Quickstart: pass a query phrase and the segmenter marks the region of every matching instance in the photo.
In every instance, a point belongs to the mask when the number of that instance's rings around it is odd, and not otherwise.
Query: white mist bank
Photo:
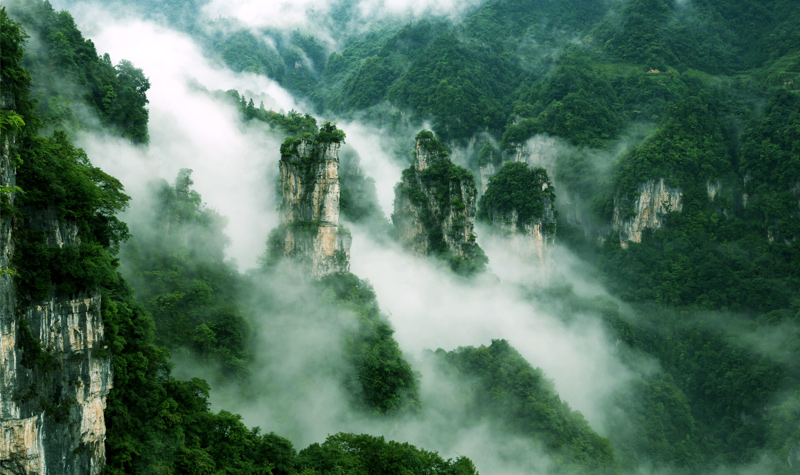
[[[77,141],[95,165],[121,180],[132,199],[131,212],[148,203],[146,183],[155,179],[164,179],[171,183],[181,168],[193,168],[194,189],[200,193],[208,206],[228,218],[227,233],[233,241],[225,254],[246,269],[254,266],[259,255],[263,253],[267,234],[278,222],[273,190],[278,174],[279,147],[282,140],[279,134],[271,134],[266,126],[253,123],[248,128],[241,124],[235,106],[196,89],[196,83],[210,90],[256,91],[253,95],[265,102],[265,107],[280,110],[301,109],[290,95],[269,78],[252,74],[240,74],[214,66],[189,37],[147,21],[115,18],[111,13],[93,4],[82,4],[72,11],[80,28],[96,45],[99,52],[108,52],[114,61],[127,59],[143,70],[151,85],[148,92],[150,145],[146,147],[134,147],[124,140],[92,133],[82,134]]]
[[[140,20],[116,21],[101,12],[85,10],[95,21],[79,15],[75,17],[100,50],[109,52],[114,59],[128,58],[150,78],[151,145],[147,148],[131,147],[121,140],[85,135],[79,141],[95,164],[122,180],[135,202],[143,200],[144,184],[156,177],[172,181],[180,168],[193,168],[194,187],[208,205],[230,220],[226,232],[233,240],[227,254],[249,269],[265,249],[266,235],[278,222],[272,187],[277,179],[280,141],[264,127],[241,127],[235,107],[192,89],[189,81],[196,81],[210,89],[237,89],[268,93],[285,111],[297,106],[289,95],[266,77],[243,75],[212,67],[189,37]],[[566,401],[583,413],[596,429],[601,425],[600,403],[627,375],[612,355],[610,343],[596,321],[589,319],[569,325],[537,309],[511,286],[489,281],[473,284],[456,279],[431,261],[410,256],[395,246],[385,246],[369,239],[367,234],[356,231],[353,249],[353,272],[373,283],[381,306],[391,317],[400,346],[412,355],[430,349],[487,344],[494,338],[506,338],[530,363],[543,369]],[[381,206],[388,215],[402,168],[392,155],[393,138],[362,123],[341,124],[349,142],[361,156],[366,173],[375,178]],[[491,262],[503,263],[495,273],[505,278],[533,270],[509,265],[513,260],[502,254],[502,244],[488,248]]]
[[[565,401],[584,414],[595,430],[602,431],[604,399],[629,378],[628,372],[614,355],[614,347],[596,320],[586,317],[567,324],[524,297],[516,285],[542,269],[526,267],[503,253],[503,244],[485,240],[493,272],[507,282],[485,279],[473,284],[459,279],[433,261],[410,256],[394,244],[379,243],[363,230],[353,229],[352,272],[373,284],[382,310],[390,316],[396,339],[422,376],[423,417],[405,421],[380,421],[353,413],[338,382],[340,365],[330,359],[337,351],[344,326],[335,312],[324,309],[324,302],[304,302],[303,286],[278,276],[266,284],[285,299],[284,312],[255,315],[257,321],[269,321],[258,338],[252,385],[263,390],[261,396],[243,401],[238,394],[216,386],[212,392],[213,407],[243,414],[245,422],[290,438],[300,448],[340,431],[380,434],[440,452],[447,458],[466,454],[485,472],[524,473],[501,460],[502,447],[517,447],[520,452],[534,450],[544,472],[548,457],[535,447],[520,447],[501,434],[491,434],[487,428],[464,420],[460,425],[446,424],[449,416],[437,399],[448,384],[420,355],[427,349],[488,345],[492,339],[507,339],[532,365],[543,369]],[[242,268],[251,268],[265,249],[267,233],[279,223],[273,192],[277,178],[281,138],[260,124],[243,125],[234,106],[195,89],[192,82],[211,90],[235,89],[265,98],[266,108],[307,111],[268,77],[234,73],[214,66],[187,36],[139,19],[117,20],[107,11],[86,5],[72,10],[78,24],[101,52],[108,52],[114,61],[129,59],[150,78],[150,146],[137,148],[123,140],[87,133],[78,140],[94,164],[121,180],[132,197],[132,213],[150,204],[146,183],[158,178],[172,182],[180,168],[193,168],[194,188],[209,206],[228,219],[226,234],[232,239],[226,255],[237,260]],[[391,212],[395,186],[404,167],[394,155],[396,140],[408,141],[411,155],[414,137],[388,137],[385,132],[357,122],[339,124],[360,157],[365,173],[375,179],[380,205],[388,216]],[[589,294],[599,291],[594,283],[574,286]],[[181,368],[200,376],[204,370],[185,364]],[[316,312],[331,317],[322,322]]]
[[[275,0],[267,2],[257,0],[212,0],[201,9],[207,19],[226,18],[233,18],[252,29],[272,28],[287,31],[298,29],[328,38],[335,36],[332,31],[321,31],[335,26],[325,24],[329,14],[339,11],[347,11],[348,24],[344,31],[366,31],[370,24],[393,20],[404,21],[433,16],[457,20],[470,10],[482,4],[485,0],[361,0],[349,3],[342,0]],[[345,25],[336,25],[340,28]]]
[[[605,399],[631,376],[615,355],[614,346],[596,318],[587,317],[567,323],[541,309],[537,302],[526,299],[518,286],[491,278],[468,281],[456,277],[446,268],[434,261],[409,255],[396,245],[379,244],[361,230],[356,229],[351,253],[352,272],[373,285],[382,310],[389,315],[398,342],[405,351],[413,355],[428,349],[442,348],[449,351],[461,346],[489,345],[492,339],[506,339],[531,364],[544,370],[548,378],[553,379],[559,395],[574,409],[581,411],[595,430],[602,431]],[[542,275],[541,269],[535,269],[533,264],[506,261],[502,274],[517,276]],[[579,282],[579,287],[588,293],[601,290]],[[495,248],[486,249],[492,267]],[[551,268],[552,276],[562,273],[556,268]]]

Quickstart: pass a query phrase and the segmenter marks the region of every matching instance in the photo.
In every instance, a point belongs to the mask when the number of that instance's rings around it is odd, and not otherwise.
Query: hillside
[[[316,5],[217,0],[105,2],[2,0],[2,148],[0,290],[2,359],[0,467],[10,473],[520,473],[793,473],[800,460],[800,370],[800,248],[800,13],[792,1],[646,0],[486,0],[458,4],[423,2],[396,4],[337,0]]]

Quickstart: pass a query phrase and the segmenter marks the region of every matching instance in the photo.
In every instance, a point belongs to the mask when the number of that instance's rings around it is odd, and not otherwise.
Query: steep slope
[[[537,259],[539,263],[544,263],[555,242],[557,213],[555,209],[555,190],[544,168],[530,168],[526,162],[505,163],[496,175],[489,179],[487,190],[479,202],[478,218],[491,224],[496,231],[509,238],[508,244],[520,258],[527,260]]]
[[[460,273],[469,274],[483,270],[487,259],[476,242],[474,227],[477,192],[472,174],[451,162],[443,144],[429,131],[422,131],[417,135],[413,166],[403,171],[402,181],[395,187],[394,211],[392,218],[398,240],[415,255],[426,256],[439,256],[449,261],[452,269]]]
[[[225,259],[225,249],[230,240],[224,233],[225,218],[203,204],[201,196],[192,187],[192,170],[182,168],[172,184],[165,181],[152,182],[148,188],[151,206],[145,211],[130,213],[128,222],[133,231],[131,238],[120,248],[122,274],[136,291],[137,299],[152,316],[156,325],[157,343],[169,348],[175,359],[187,358],[201,361],[209,365],[219,364],[219,369],[211,374],[232,382],[244,383],[248,375],[247,367],[252,358],[251,342],[254,332],[252,323],[244,314],[239,298],[246,281],[238,272],[234,263]]]
[[[31,94],[38,99],[37,112],[49,131],[57,129],[71,133],[89,129],[104,128],[111,134],[125,137],[136,143],[145,143],[149,142],[148,127],[147,91],[151,85],[143,72],[128,61],[123,60],[114,66],[108,54],[99,56],[92,41],[84,38],[69,12],[64,11],[56,12],[50,2],[39,0],[7,0],[9,14],[26,29],[36,47],[29,50],[23,63],[36,77]]]
[[[527,443],[542,442],[547,448],[547,455],[558,461],[547,469],[547,473],[584,473],[609,474],[618,473],[618,464],[613,446],[610,441],[594,432],[579,412],[571,410],[559,397],[540,369],[534,368],[505,340],[493,340],[489,346],[471,347],[460,347],[449,352],[439,349],[434,354],[440,369],[447,375],[458,374],[466,383],[459,397],[469,420],[485,422],[493,426],[501,433],[525,438]],[[522,470],[534,472],[536,465],[534,460],[528,460],[528,454],[519,454],[517,460]]]
[[[112,381],[111,360],[105,345],[100,286],[104,282],[105,261],[109,256],[103,246],[116,245],[126,231],[112,213],[124,206],[127,198],[120,193],[119,183],[85,162],[85,156],[71,146],[62,135],[39,137],[28,91],[31,78],[22,66],[24,31],[9,19],[4,8],[0,12],[3,60],[0,100],[0,127],[3,133],[0,160],[3,205],[0,215],[2,234],[0,293],[2,297],[0,320],[0,365],[2,372],[0,395],[1,467],[10,473],[21,474],[36,473],[99,474],[104,466],[106,429],[104,411]],[[54,168],[67,175],[58,178],[68,186],[80,183],[85,187],[68,198],[54,189]],[[98,274],[91,275],[81,266],[92,266]],[[101,179],[107,188],[103,190],[97,185]],[[75,272],[73,279],[63,277],[69,272]]]
[[[311,278],[317,279],[333,273],[349,272],[349,256],[351,239],[348,231],[339,226],[339,200],[340,196],[338,151],[340,143],[344,141],[344,133],[336,128],[334,124],[327,123],[321,127],[317,135],[313,137],[288,138],[281,147],[281,159],[280,163],[282,200],[281,209],[281,226],[270,235],[269,253],[272,258],[289,257],[297,261]]]

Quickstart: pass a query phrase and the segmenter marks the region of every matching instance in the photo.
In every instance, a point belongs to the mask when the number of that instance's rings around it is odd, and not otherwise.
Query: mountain
[[[799,130],[800,14],[789,0],[722,2],[715,0],[486,0],[440,9],[430,1],[400,6],[341,0],[258,8],[249,2],[55,2],[80,18],[42,1],[2,1],[0,311],[2,358],[0,468],[13,473],[792,473],[800,462],[798,336],[800,321],[800,221]],[[179,105],[158,89],[167,76],[97,52],[106,32],[142,22],[177,36],[186,58],[201,50],[191,67],[159,50],[148,54],[181,64]],[[221,143],[213,159],[233,170],[205,178],[203,151],[188,145],[203,134]],[[244,233],[260,239],[258,263],[237,263],[229,258]],[[193,111],[197,133],[186,134],[164,114],[169,107]],[[128,160],[137,172],[114,177],[96,165]],[[246,230],[229,225],[228,218],[254,208],[258,213]],[[220,193],[235,175],[247,198]],[[94,16],[93,39],[85,39],[77,25]]]

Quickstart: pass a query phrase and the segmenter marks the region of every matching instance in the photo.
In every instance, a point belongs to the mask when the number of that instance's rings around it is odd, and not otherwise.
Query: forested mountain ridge
[[[169,351],[154,344],[154,321],[116,270],[118,263],[114,256],[129,230],[115,215],[128,202],[119,182],[91,165],[84,152],[72,146],[64,132],[56,131],[53,137],[37,135],[50,119],[38,115],[29,93],[31,75],[23,66],[25,31],[0,8],[3,47],[2,110],[4,183],[3,223],[12,241],[3,241],[3,428],[0,462],[11,473],[135,473],[162,470],[201,474],[215,467],[240,473],[295,473],[319,464],[346,465],[363,464],[359,455],[338,458],[317,445],[312,458],[300,460],[288,439],[246,428],[238,415],[209,412],[207,383],[201,380],[180,381],[170,376]],[[160,306],[168,295],[148,299],[145,306],[157,313],[161,342],[180,348],[187,338],[208,358],[224,360],[228,370],[242,371],[242,352],[247,350],[246,325],[224,300],[233,294],[223,286],[236,286],[239,278],[197,261],[197,257],[214,260],[206,250],[221,249],[224,239],[212,232],[219,221],[212,212],[202,209],[198,194],[191,190],[190,171],[183,171],[173,187],[158,185],[163,208],[157,217],[180,241],[187,242],[188,225],[202,225],[212,231],[203,241],[191,243],[197,255],[178,253],[170,261],[153,263],[139,252],[130,261],[161,279],[161,291],[175,285],[172,297],[182,296],[181,274],[194,277],[189,284],[199,301],[184,298],[184,311]],[[353,391],[363,392],[358,402],[365,408],[396,409],[403,403],[385,385],[375,386],[374,379],[384,380],[381,364],[370,352],[379,352],[382,359],[399,354],[388,326],[379,321],[368,288],[360,289],[358,304],[368,307],[362,318],[369,323],[352,342],[351,359],[369,373],[353,375]],[[395,466],[403,466],[405,454],[425,458],[421,465],[474,473],[471,462],[465,458],[452,462],[409,445],[341,434],[336,443],[365,444],[387,456]],[[343,301],[354,301],[351,281],[327,284],[341,292]],[[191,335],[174,330],[187,324],[173,319],[188,317],[201,322]],[[415,383],[406,363],[403,386],[412,399]],[[52,90],[39,90],[47,100]]]
[[[526,305],[555,313],[566,325],[601,325],[626,376],[603,403],[604,417],[571,410],[537,366],[500,339],[433,353],[430,365],[403,353],[376,289],[355,275],[338,272],[308,287],[297,283],[294,267],[264,260],[264,267],[242,274],[225,257],[224,218],[202,203],[187,170],[152,186],[152,213],[123,222],[114,216],[130,202],[117,180],[97,169],[69,138],[96,127],[139,144],[147,143],[147,73],[124,61],[116,68],[81,36],[68,12],[56,13],[47,2],[30,2],[32,14],[15,2],[4,2],[43,44],[21,60],[19,27],[3,18],[3,132],[9,165],[19,153],[16,181],[4,180],[2,216],[16,236],[14,275],[18,297],[5,286],[4,301],[33,306],[42,299],[102,294],[101,310],[87,304],[86,315],[102,313],[106,336],[86,356],[113,367],[113,390],[104,384],[92,394],[107,396],[107,473],[225,473],[399,473],[475,473],[482,466],[463,457],[447,460],[434,453],[372,435],[316,433],[316,441],[298,454],[288,439],[249,428],[232,412],[210,412],[209,391],[231,386],[269,412],[294,407],[284,418],[340,418],[327,427],[369,427],[363,431],[473,456],[452,441],[467,434],[498,455],[494,468],[551,473],[685,472],[792,473],[799,460],[800,437],[793,422],[798,417],[797,327],[800,318],[798,134],[799,17],[790,1],[728,5],[713,0],[535,1],[484,1],[457,18],[387,19],[370,28],[336,29],[334,19],[353,26],[360,19],[356,3],[336,2],[320,25],[333,33],[316,37],[311,29],[244,28],[239,19],[208,20],[199,8],[211,2],[136,2],[189,34],[234,69],[268,75],[317,109],[298,113],[267,110],[229,90],[245,124],[297,144],[321,133],[311,112],[342,120],[366,119],[409,143],[397,156],[398,170],[408,166],[413,135],[427,124],[429,137],[454,159],[449,173],[469,182],[471,170],[486,188],[475,214],[487,218],[501,209],[556,234],[552,240],[579,255],[610,293],[587,298],[580,284],[558,284],[559,262],[549,282],[519,284]],[[30,325],[19,323],[18,357],[30,371],[50,374],[45,395],[24,402],[57,423],[77,416],[74,401],[59,390],[52,350]],[[355,224],[373,223],[384,240],[390,231],[357,158],[348,179],[342,171],[342,215]],[[171,377],[169,353],[155,343],[169,347],[176,362],[195,360],[212,382]],[[467,279],[475,292],[493,288],[492,274]],[[50,67],[79,87],[64,88],[51,81]],[[26,98],[26,69],[30,69],[38,105]],[[75,454],[97,453],[97,442],[85,442]],[[346,407],[345,416],[324,405],[334,400]],[[123,272],[135,293],[116,271],[118,246]],[[466,318],[448,330],[455,334],[470,325]],[[496,306],[488,317],[497,318],[508,308]],[[536,175],[520,186],[524,170]],[[448,290],[449,276],[435,285]]]

